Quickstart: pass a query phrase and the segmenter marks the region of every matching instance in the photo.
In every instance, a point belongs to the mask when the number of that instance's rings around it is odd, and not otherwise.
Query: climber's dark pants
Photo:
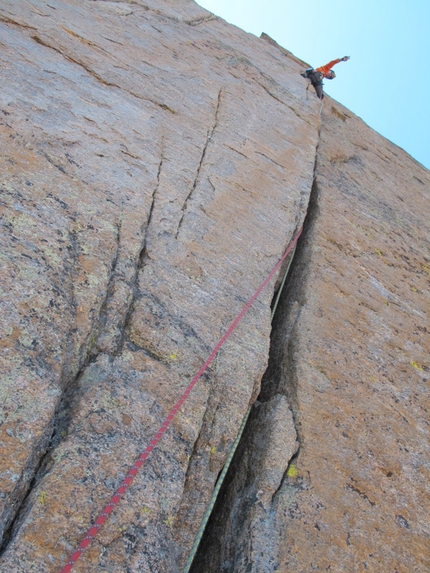
[[[323,99],[324,95],[322,85],[323,74],[314,70],[306,72],[306,76],[311,82],[314,88],[319,99]]]

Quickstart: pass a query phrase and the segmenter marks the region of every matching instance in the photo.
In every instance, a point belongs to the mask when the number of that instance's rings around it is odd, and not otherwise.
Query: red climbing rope
[[[109,502],[104,508],[75,551],[71,556],[66,566],[64,566],[60,573],[69,573],[93,539],[114,508],[119,502],[146,459],[163,436],[176,414],[191,392],[197,382],[211,363],[222,346],[236,328],[238,324],[287,257],[297,242],[302,232],[303,228],[302,226],[299,231],[289,245],[283,256],[273,268],[267,277],[247,303],[217,344],[208,358],[195,375],[182,395],[170,412],[162,425],[145,450],[142,452]]]

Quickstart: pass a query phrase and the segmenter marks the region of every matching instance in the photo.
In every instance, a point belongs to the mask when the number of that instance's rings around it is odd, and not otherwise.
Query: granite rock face
[[[270,304],[281,275],[277,273],[220,351],[125,495],[73,570],[91,572],[178,572],[185,560],[216,481],[247,408],[258,397],[225,490],[194,567],[196,571],[424,571],[428,569],[428,447],[429,172],[328,97],[322,107],[299,74],[305,64],[269,39],[249,36],[187,0],[106,1],[102,0],[0,0],[1,53],[0,138],[2,232],[0,436],[0,572],[59,572],[214,346],[280,258],[310,210],[294,268],[272,330]]]

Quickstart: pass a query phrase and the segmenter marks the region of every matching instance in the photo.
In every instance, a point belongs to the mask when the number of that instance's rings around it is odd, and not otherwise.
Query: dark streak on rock
[[[60,165],[55,162],[54,161],[47,153],[43,153],[43,155],[47,161],[61,172],[66,175],[68,175],[65,169]]]
[[[46,429],[38,442],[34,447],[33,454],[22,471],[18,485],[9,496],[9,516],[6,517],[4,531],[1,538],[0,551],[0,558],[5,552],[19,529],[20,525],[28,512],[28,498],[34,487],[35,481],[41,467],[53,433],[53,422]]]
[[[376,505],[375,502],[371,501],[367,495],[358,488],[357,487],[352,485],[353,484],[347,484],[346,489],[350,491],[352,491],[356,493],[362,498],[364,499],[373,507]]]
[[[55,51],[61,55],[66,59],[77,65],[81,66],[84,70],[104,85],[118,87],[116,88],[122,89],[117,85],[112,83],[105,80],[84,63],[77,60],[68,55],[63,53],[60,49],[47,42],[47,41],[36,35],[32,35],[31,38],[39,44],[43,46],[51,49]]]
[[[15,26],[22,27],[22,28],[36,30],[36,28],[32,26],[18,22],[17,21],[3,15],[0,15],[0,21],[5,23],[7,24],[11,24]]]
[[[300,119],[306,122],[306,123],[310,124],[309,120],[301,116],[294,107],[290,105],[281,99],[276,95],[266,86],[260,81],[256,80],[256,83],[261,87],[273,98],[280,103],[287,107]],[[260,74],[266,79],[270,79],[271,78],[266,78],[265,74]]]
[[[263,153],[257,151],[256,154],[259,155],[260,155],[273,163],[284,170],[286,170],[286,167],[280,164],[273,159],[269,157]]]
[[[249,159],[247,155],[244,154],[235,148],[229,145],[226,145],[227,148],[242,156],[247,159]]]
[[[407,529],[410,529],[410,526],[408,521],[401,515],[396,515],[396,521],[398,525]]]

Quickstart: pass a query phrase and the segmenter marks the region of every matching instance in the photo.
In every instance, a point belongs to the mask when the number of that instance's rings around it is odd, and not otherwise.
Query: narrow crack
[[[17,524],[23,519],[24,511],[28,497],[32,491],[35,478],[40,468],[44,458],[44,454],[39,456],[40,452],[46,451],[53,432],[52,425],[50,425],[39,440],[38,444],[34,448],[34,453],[22,471],[22,476],[33,476],[29,482],[25,483],[24,477],[18,487],[13,491],[8,500],[12,509],[9,517],[6,521],[4,530],[0,545],[0,558],[7,549],[14,536],[15,531]]]
[[[43,46],[51,49],[58,53],[66,59],[73,63],[82,67],[85,71],[96,79],[104,85],[113,87],[117,87],[118,89],[122,89],[121,87],[113,83],[108,81],[103,78],[88,66],[82,62],[79,61],[64,53],[58,48],[49,43],[37,35],[32,35],[31,38],[39,44]]]
[[[273,506],[276,502],[279,495],[282,491],[289,476],[291,470],[295,465],[299,457],[300,451],[300,445],[297,451],[291,458],[288,463],[288,466],[283,476],[277,489],[273,493],[271,499],[271,505]],[[295,423],[296,430],[297,432],[297,426]]]
[[[256,152],[257,155],[260,155],[268,160],[279,167],[280,167],[284,170],[286,169],[285,165],[282,165],[276,161],[272,158],[271,158],[265,154],[260,152]]]
[[[193,487],[193,482],[195,479],[195,473],[196,469],[201,463],[202,458],[205,457],[205,447],[213,426],[216,415],[219,409],[222,398],[219,390],[210,385],[200,428],[197,436],[194,442],[185,476],[184,484],[184,489],[182,501],[183,505],[178,509],[178,521],[187,520],[188,509],[187,504],[189,500],[190,486]],[[208,380],[209,372],[206,372],[203,379]],[[218,473],[222,473],[222,466]]]
[[[274,99],[288,108],[300,119],[311,125],[311,123],[309,120],[298,113],[294,106],[290,105],[278,97],[268,88],[262,83],[258,81],[255,82],[261,87]]]
[[[114,356],[120,354],[124,346],[127,328],[131,318],[138,293],[138,285],[139,275],[145,264],[147,257],[147,243],[148,231],[151,225],[156,197],[157,192],[159,188],[161,171],[164,159],[162,154],[157,170],[156,182],[152,193],[147,217],[142,227],[143,238],[142,243],[136,258],[136,262],[133,275],[129,280],[124,279],[131,292],[131,299],[123,315],[121,320],[116,322],[116,330],[120,332],[120,337],[111,344],[106,345],[102,338],[106,332],[106,326],[109,322],[109,306],[114,296],[115,282],[115,274],[120,248],[120,227],[117,236],[117,254],[112,266],[111,278],[109,284],[104,305],[100,314],[97,347],[95,354],[104,353]]]
[[[226,145],[227,148],[242,156],[246,159],[249,159],[249,157],[245,154],[241,152],[235,148],[229,145]]]
[[[121,233],[122,223],[120,220],[116,226],[117,232],[115,238],[116,249],[115,254],[112,260],[111,267],[109,275],[109,279],[106,290],[105,298],[100,308],[96,330],[99,336],[100,332],[104,330],[108,321],[109,311],[109,304],[114,292],[115,285],[115,281],[121,246]],[[94,356],[98,355],[101,351],[97,344],[92,350],[93,357]]]
[[[146,12],[151,12],[158,15],[170,20],[174,22],[183,22],[190,25],[197,25],[203,22],[214,20],[219,18],[211,13],[207,16],[202,17],[189,20],[181,20],[176,16],[170,15],[165,11],[149,6],[140,0],[128,0],[128,4],[138,6]],[[96,0],[99,1],[104,1],[102,0]]]
[[[138,294],[138,285],[139,275],[145,265],[148,258],[147,250],[148,234],[152,221],[157,192],[159,191],[161,173],[164,160],[163,152],[161,155],[156,177],[156,183],[152,193],[150,206],[147,219],[144,225],[144,237],[137,261],[136,270],[131,284],[132,298],[125,314],[124,321],[121,329],[122,335],[122,339],[118,350],[122,350],[125,340],[125,334],[131,319]]]
[[[151,205],[149,211],[149,213],[146,225],[146,234],[151,224],[153,211],[155,202],[155,196],[159,188],[161,172],[164,160],[163,154],[161,154],[161,158],[159,164],[156,179],[156,185],[153,191],[151,199]],[[146,246],[146,241],[145,239],[145,245],[143,246]]]
[[[367,495],[367,494],[362,491],[356,486],[351,483],[346,485],[346,489],[353,492],[357,494],[363,499],[367,501],[372,507],[375,507],[376,503],[370,499]]]
[[[58,163],[54,161],[54,159],[49,156],[45,151],[43,154],[43,155],[47,161],[62,173],[66,175],[68,175],[68,174],[64,168]]]
[[[201,155],[199,163],[197,167],[196,175],[194,181],[188,194],[183,204],[182,209],[182,215],[179,221],[177,231],[175,237],[177,239],[184,219],[187,208],[188,203],[192,196],[196,188],[199,181],[201,171],[209,145],[211,141],[218,126],[220,109],[221,104],[221,100],[223,88],[221,88],[218,95],[217,103],[214,116],[214,120],[211,128],[207,131],[207,135],[206,139]]]

